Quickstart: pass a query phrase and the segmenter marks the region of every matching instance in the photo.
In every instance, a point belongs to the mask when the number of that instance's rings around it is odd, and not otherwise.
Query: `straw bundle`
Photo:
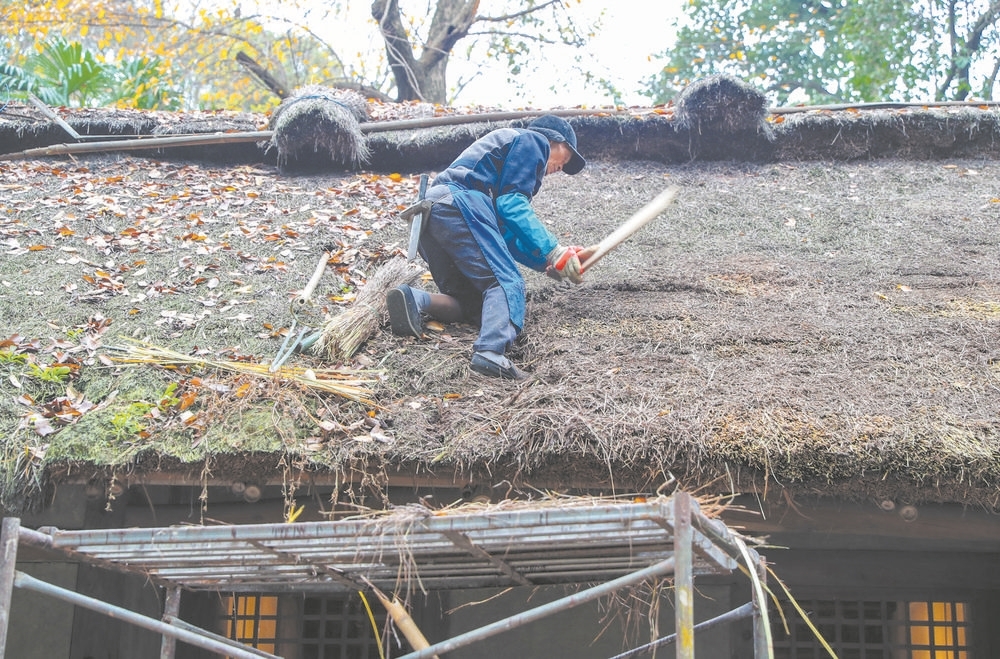
[[[695,81],[683,89],[677,99],[675,117],[679,128],[701,133],[715,131],[729,134],[744,131],[769,131],[766,121],[768,109],[766,96],[749,84],[729,75],[719,74]]]
[[[277,148],[279,167],[315,168],[330,164],[351,167],[368,162],[369,149],[358,124],[367,120],[367,105],[365,99],[354,91],[325,88],[314,84],[300,89],[281,103],[272,116],[270,123],[273,133],[270,144]]]
[[[127,354],[121,357],[111,357],[114,361],[125,364],[150,364],[162,366],[181,366],[198,367],[262,378],[287,380],[307,388],[334,394],[350,400],[370,406],[374,405],[368,385],[373,381],[359,377],[358,373],[340,369],[307,369],[295,367],[283,367],[272,373],[267,364],[214,360],[183,354],[170,349],[142,342],[136,344],[122,349]]]
[[[350,358],[384,321],[387,313],[385,295],[391,289],[402,284],[413,284],[422,273],[423,269],[401,257],[395,257],[378,268],[360,289],[352,307],[331,318],[325,323],[318,345],[319,352],[332,360],[341,360]]]

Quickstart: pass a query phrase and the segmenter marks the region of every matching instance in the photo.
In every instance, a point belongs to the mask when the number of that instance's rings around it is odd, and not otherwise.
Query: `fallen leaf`
[[[197,392],[192,390],[184,393],[180,399],[179,409],[183,411],[192,405],[195,401],[197,397]]]
[[[338,431],[343,432],[345,429],[341,424],[335,421],[329,420],[322,420],[318,422],[319,427],[325,432],[331,432]]]
[[[38,414],[33,414],[29,416],[29,421],[31,422],[33,430],[40,436],[46,436],[55,432],[56,430],[52,426],[48,419]]]
[[[370,435],[373,440],[386,444],[390,444],[394,443],[394,439],[388,435],[382,432],[380,428],[376,427],[371,430]]]

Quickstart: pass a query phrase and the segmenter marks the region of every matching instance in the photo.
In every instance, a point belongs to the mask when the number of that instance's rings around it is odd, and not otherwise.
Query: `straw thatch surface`
[[[406,225],[394,215],[414,198],[416,180],[368,173],[283,177],[268,163],[233,168],[123,156],[0,162],[0,242],[0,338],[14,337],[0,366],[0,421],[7,469],[3,503],[15,508],[57,480],[177,470],[191,478],[265,476],[293,467],[370,475],[375,487],[384,473],[433,473],[514,487],[583,488],[600,493],[652,490],[673,476],[687,489],[710,492],[775,490],[863,499],[959,502],[996,509],[1000,495],[1000,204],[997,113],[989,108],[945,108],[769,114],[772,136],[754,133],[743,161],[709,162],[691,157],[709,147],[676,130],[668,111],[573,118],[591,166],[577,177],[552,176],[537,199],[537,209],[567,241],[586,244],[600,239],[669,184],[681,185],[681,195],[669,210],[570,289],[529,273],[528,328],[513,357],[532,377],[522,384],[493,381],[469,372],[467,365],[474,329],[466,326],[431,327],[424,342],[377,332],[345,366],[374,381],[375,408],[317,393],[278,378],[264,383],[197,370],[179,372],[115,363],[110,347],[129,335],[184,352],[228,359],[268,359],[278,351],[294,292],[305,284],[323,250],[339,251],[320,287],[316,323],[346,304],[376,266],[406,246]],[[374,172],[427,170],[488,126],[474,125],[369,135]],[[28,362],[50,364],[57,354],[72,364],[72,380],[56,383],[32,376]],[[64,413],[47,419],[54,432],[37,433],[43,403]],[[332,366],[313,356],[295,355],[296,366]]]

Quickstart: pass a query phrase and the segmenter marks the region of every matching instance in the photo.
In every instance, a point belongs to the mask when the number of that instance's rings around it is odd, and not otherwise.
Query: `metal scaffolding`
[[[47,527],[36,530],[24,528],[15,518],[4,519],[0,551],[0,655],[3,659],[11,588],[35,590],[163,634],[161,659],[172,659],[176,640],[240,659],[273,656],[181,622],[177,616],[180,589],[254,593],[365,591],[373,587],[390,592],[417,588],[422,590],[594,583],[598,585],[406,655],[406,659],[420,659],[444,653],[651,579],[673,574],[676,634],[619,656],[635,656],[660,644],[675,643],[678,659],[694,659],[694,630],[733,619],[753,617],[755,658],[771,657],[766,603],[760,583],[764,574],[760,556],[719,520],[707,518],[689,495],[680,491],[670,497],[623,503],[601,499],[509,504],[470,511],[404,506],[385,513],[327,522],[66,531]],[[14,569],[18,544],[59,552],[71,559],[143,576],[167,589],[163,620],[155,620],[34,579]],[[732,573],[742,562],[753,583],[753,601],[711,621],[694,624],[694,575]]]

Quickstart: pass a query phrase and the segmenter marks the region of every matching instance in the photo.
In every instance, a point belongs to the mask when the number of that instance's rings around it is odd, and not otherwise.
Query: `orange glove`
[[[550,277],[561,280],[568,279],[577,285],[582,282],[582,266],[578,255],[585,249],[579,246],[567,246],[558,245],[548,254],[546,272]]]

